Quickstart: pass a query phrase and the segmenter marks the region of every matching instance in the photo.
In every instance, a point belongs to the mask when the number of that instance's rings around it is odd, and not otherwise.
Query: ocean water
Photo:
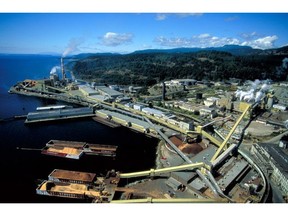
[[[149,169],[155,166],[156,150],[157,140],[153,138],[149,138],[142,134],[133,132],[123,127],[117,128],[111,128],[89,119],[75,120],[26,125],[24,123],[24,119],[14,120],[10,118],[16,115],[24,115],[31,111],[35,111],[36,107],[54,104],[66,104],[66,103],[50,100],[7,93],[10,87],[19,81],[26,79],[41,79],[48,76],[51,69],[55,66],[59,66],[60,62],[59,58],[52,56],[22,55],[0,55],[0,118],[7,120],[0,122],[0,158],[1,176],[0,180],[1,190],[0,203],[68,203],[87,202],[82,200],[58,198],[36,195],[36,191],[37,185],[41,179],[47,179],[48,176],[55,168],[96,173],[105,175],[108,170],[114,169],[121,172],[129,172]],[[39,150],[20,150],[16,148],[27,148],[42,149],[50,139],[78,141],[99,144],[118,145],[117,154],[115,159],[109,157],[93,156],[84,155],[80,160],[67,159],[44,155],[41,154]]]

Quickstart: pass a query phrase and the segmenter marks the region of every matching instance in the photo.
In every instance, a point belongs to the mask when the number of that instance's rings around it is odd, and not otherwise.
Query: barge
[[[84,154],[84,150],[83,149],[85,145],[85,143],[79,142],[68,141],[54,140],[50,140],[46,145],[41,151],[42,154],[48,155],[61,157],[73,159],[80,159],[80,157]]]
[[[54,169],[48,176],[48,180],[56,182],[61,182],[81,184],[86,184],[88,185],[93,184],[94,181],[96,181],[96,174],[94,173],[83,172],[75,171],[71,171],[59,169]]]
[[[109,145],[96,144],[92,144],[84,142],[71,141],[55,140],[50,140],[41,151],[42,154],[61,157],[73,159],[80,159],[80,158],[83,154],[94,155],[104,156],[115,157],[116,155],[117,146]]]
[[[49,175],[47,180],[42,181],[36,189],[36,194],[40,195],[60,197],[76,199],[91,199],[95,202],[111,202],[114,196],[119,180],[115,172],[110,172],[104,177],[96,177],[96,174],[92,173],[54,169]]]

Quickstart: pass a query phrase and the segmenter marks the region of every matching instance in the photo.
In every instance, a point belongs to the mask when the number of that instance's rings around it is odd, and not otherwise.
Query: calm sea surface
[[[66,103],[56,101],[12,94],[8,93],[9,88],[17,82],[26,79],[42,79],[49,76],[50,70],[55,66],[59,66],[60,62],[59,58],[51,56],[17,55],[12,55],[6,56],[0,55],[0,119],[8,119],[0,124],[0,165],[1,169],[0,174],[0,182],[1,188],[0,203],[57,203],[84,202],[79,200],[56,198],[36,195],[37,182],[42,179],[47,179],[47,177],[55,168],[104,174],[109,170],[114,169],[118,171],[125,172],[135,171],[149,169],[154,167],[157,140],[145,136],[122,127],[113,129],[89,119],[57,122],[52,122],[39,124],[25,125],[24,119],[16,120],[8,120],[15,115],[24,115],[31,111],[35,111],[36,107],[54,104],[64,104]],[[117,155],[115,159],[109,157],[91,156],[84,155],[80,160],[67,159],[44,155],[41,154],[39,150],[20,150],[16,147],[41,149],[50,139],[81,141],[98,144],[118,145]]]

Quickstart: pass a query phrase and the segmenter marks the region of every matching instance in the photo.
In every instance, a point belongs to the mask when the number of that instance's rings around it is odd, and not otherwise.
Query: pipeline
[[[201,163],[188,164],[177,166],[165,168],[159,169],[155,169],[157,170],[152,169],[147,171],[143,171],[130,173],[125,173],[119,174],[119,177],[122,178],[129,178],[145,176],[154,176],[160,174],[177,171],[188,169],[192,169],[202,167],[206,166],[205,165],[203,162],[199,162]]]
[[[238,119],[234,125],[225,139],[214,155],[211,160],[212,163],[219,155],[226,145],[228,141],[234,132],[241,121],[244,117],[247,112],[251,107],[251,105],[247,105],[247,106],[240,117]]]
[[[154,125],[148,118],[144,117],[144,118],[157,132],[173,149],[173,150],[177,152],[180,157],[182,157],[183,160],[191,164],[192,162],[182,151],[178,149],[178,147],[173,144],[164,133],[162,133],[159,129],[154,126]]]

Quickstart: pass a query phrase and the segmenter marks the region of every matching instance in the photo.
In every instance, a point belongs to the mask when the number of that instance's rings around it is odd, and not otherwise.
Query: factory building
[[[178,106],[180,109],[192,112],[196,111],[195,110],[195,105],[194,107],[191,103],[187,103],[183,102],[182,103],[178,103]]]
[[[284,144],[283,147],[278,147],[282,145],[279,142],[279,146],[274,144],[260,143],[262,144],[256,144],[252,145],[252,147],[250,151],[251,153],[258,162],[267,173],[272,181],[277,185],[278,185],[281,190],[283,194],[288,194],[288,172],[287,168],[288,166],[288,159],[287,155],[288,155],[287,149],[288,148],[284,149]]]
[[[176,80],[167,81],[166,80],[165,85],[170,86],[178,86],[176,85],[180,86],[178,85],[188,86],[195,85],[197,82],[197,80],[191,79],[174,79]]]
[[[112,99],[116,99],[118,97],[124,96],[123,93],[120,92],[105,86],[96,86],[95,88],[101,95],[106,96]]]
[[[213,118],[214,117],[216,117],[217,113],[215,110],[215,109],[207,107],[203,107],[205,108],[201,108],[199,111],[201,116],[205,116],[209,115]]]
[[[209,97],[205,100],[204,101],[205,106],[210,107],[215,106],[217,102],[219,99],[220,98],[214,97]]]
[[[160,118],[164,117],[163,116],[163,112],[159,110],[153,108],[145,107],[146,108],[142,108],[142,112],[147,114],[150,115]]]
[[[111,88],[104,86],[95,86],[95,89],[87,85],[79,85],[79,89],[84,95],[90,99],[98,101],[106,101],[110,99],[116,100],[114,99],[118,98],[117,102],[127,101],[131,99],[132,98],[126,98],[122,93],[115,90]]]
[[[95,90],[89,86],[87,85],[79,85],[79,89],[86,97],[88,96],[99,95],[99,93]]]
[[[216,105],[221,108],[222,107],[224,107],[228,110],[232,110],[233,108],[233,102],[230,101],[232,100],[226,97],[223,97],[216,101]]]

